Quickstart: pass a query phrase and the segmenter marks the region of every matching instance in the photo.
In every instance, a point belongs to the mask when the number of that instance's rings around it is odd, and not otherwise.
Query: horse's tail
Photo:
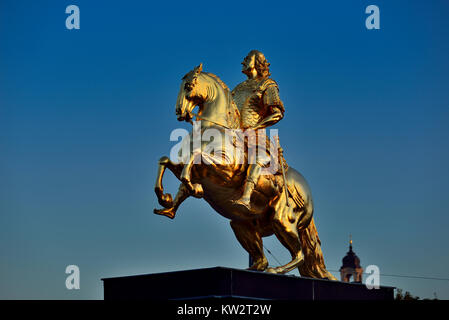
[[[324,261],[323,254],[321,248],[321,242],[319,238],[317,230],[313,218],[312,218],[309,224],[306,228],[299,229],[299,236],[304,257],[304,262],[298,267],[301,275],[302,276],[314,278],[326,278],[330,280],[337,280],[331,273],[327,271]]]
[[[297,171],[290,167],[289,166],[286,176],[288,183],[288,189],[290,197],[301,214],[302,216],[298,217],[297,228],[302,251],[304,255],[304,260],[298,268],[301,275],[306,277],[317,278],[326,278],[332,280],[337,280],[333,275],[326,270],[323,254],[321,248],[321,244],[313,217],[314,208],[310,189],[304,177]],[[295,219],[290,219],[291,221]]]

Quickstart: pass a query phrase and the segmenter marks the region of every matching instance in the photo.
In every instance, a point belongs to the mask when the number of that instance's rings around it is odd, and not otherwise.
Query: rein
[[[206,118],[202,118],[197,115],[199,114],[191,113],[196,116],[196,121],[202,121],[202,120],[210,122],[217,125],[221,127],[223,127],[227,129],[233,129],[229,127],[211,120],[210,120]]]

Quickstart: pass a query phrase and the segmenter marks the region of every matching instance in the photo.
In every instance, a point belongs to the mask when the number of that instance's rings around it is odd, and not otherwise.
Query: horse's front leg
[[[154,209],[154,213],[159,215],[163,215],[168,217],[172,219],[174,219],[175,216],[178,208],[184,200],[188,198],[190,195],[189,191],[188,191],[186,186],[182,183],[181,183],[179,187],[179,189],[175,197],[174,202],[172,207],[168,208],[158,209]]]
[[[154,209],[154,214],[164,215],[172,219],[175,217],[176,212],[178,208],[184,200],[188,198],[191,194],[185,185],[182,182],[173,202],[172,197],[170,194],[164,194],[163,189],[162,181],[164,173],[166,168],[170,169],[177,178],[180,179],[180,176],[183,169],[183,164],[173,164],[168,157],[164,156],[159,161],[158,172],[155,187],[155,192],[158,198],[159,203],[166,208],[162,209]],[[202,194],[202,189],[200,185],[195,184],[193,185],[197,192]]]
[[[192,154],[188,162],[185,164],[181,174],[180,179],[184,184],[189,192],[190,192],[192,196],[199,198],[203,197],[203,190],[201,185],[199,184],[192,184],[191,177],[191,173],[193,165],[197,163],[196,159],[201,159],[201,152],[197,152]]]
[[[155,189],[154,189],[158,199],[159,204],[165,208],[169,208],[173,207],[173,200],[171,194],[164,194],[164,190],[162,182],[163,176],[167,167],[171,168],[175,166],[167,156],[162,156],[158,162],[158,171],[155,185]]]

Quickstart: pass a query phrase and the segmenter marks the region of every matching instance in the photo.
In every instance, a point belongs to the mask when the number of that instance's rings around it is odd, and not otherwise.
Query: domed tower
[[[357,255],[353,252],[352,247],[352,240],[350,236],[350,241],[349,250],[346,255],[342,260],[343,265],[341,266],[340,271],[341,277],[341,281],[346,282],[350,282],[351,275],[353,278],[353,282],[360,283],[362,282],[363,269],[360,265],[360,260]]]

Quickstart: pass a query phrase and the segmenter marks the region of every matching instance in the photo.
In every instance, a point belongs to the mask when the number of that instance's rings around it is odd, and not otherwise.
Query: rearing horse
[[[313,203],[311,193],[307,183],[301,174],[290,166],[285,173],[288,193],[285,195],[284,181],[281,174],[265,174],[260,176],[251,198],[251,212],[246,211],[232,202],[241,196],[247,165],[238,159],[236,153],[230,153],[219,139],[208,142],[201,142],[199,146],[194,146],[192,140],[193,135],[192,131],[184,142],[190,144],[190,153],[179,158],[177,164],[164,156],[159,161],[155,190],[159,202],[165,209],[154,209],[155,214],[164,215],[173,219],[179,206],[187,197],[192,196],[206,200],[216,212],[229,219],[232,228],[239,242],[252,258],[253,264],[249,269],[277,273],[286,273],[298,267],[301,276],[337,280],[326,269],[319,239],[313,218]],[[201,121],[201,133],[212,128],[224,136],[227,129],[240,129],[240,115],[227,86],[216,76],[210,73],[202,72],[202,64],[183,77],[176,105],[176,113],[178,120],[192,122],[194,107],[200,107],[196,118]],[[290,253],[293,259],[285,265],[274,268],[268,268],[268,262],[264,254],[262,238],[274,234]],[[174,200],[170,194],[164,194],[162,180],[166,168],[170,169],[182,183]],[[204,148],[213,148],[215,152],[226,158],[227,162],[217,162]]]

